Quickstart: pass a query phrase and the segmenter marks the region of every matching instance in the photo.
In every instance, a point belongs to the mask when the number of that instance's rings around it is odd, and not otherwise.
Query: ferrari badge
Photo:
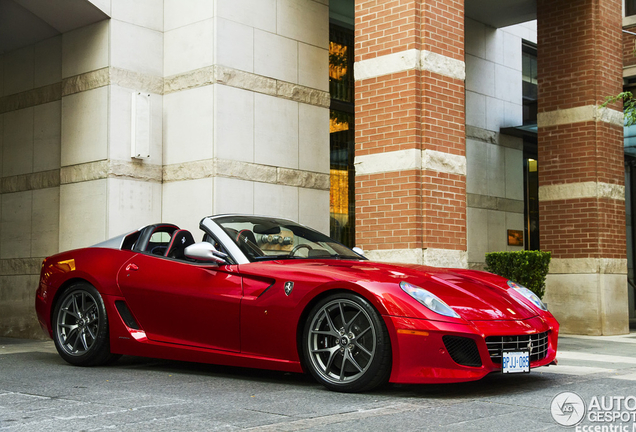
[[[290,295],[292,291],[294,286],[294,282],[288,281],[289,282],[285,282],[284,287],[285,294],[288,296]]]

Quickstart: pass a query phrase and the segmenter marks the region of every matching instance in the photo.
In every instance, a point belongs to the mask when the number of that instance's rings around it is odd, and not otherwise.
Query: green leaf
[[[615,96],[608,96],[603,104],[600,105],[601,108],[606,108],[610,104],[614,103],[622,99],[623,104],[624,114],[624,126],[630,126],[636,123],[636,101],[632,93],[628,91],[623,92]]]

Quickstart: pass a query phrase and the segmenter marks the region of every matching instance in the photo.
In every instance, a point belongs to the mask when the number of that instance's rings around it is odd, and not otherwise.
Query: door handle
[[[138,270],[138,266],[136,264],[132,263],[131,263],[127,265],[125,270],[128,271],[136,271]]]

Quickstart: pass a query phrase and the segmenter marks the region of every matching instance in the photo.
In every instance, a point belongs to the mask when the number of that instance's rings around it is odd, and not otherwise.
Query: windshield
[[[317,231],[287,220],[253,216],[224,216],[213,219],[233,240],[251,262],[255,261],[279,259],[328,259],[333,258],[356,259],[365,259],[348,248]]]

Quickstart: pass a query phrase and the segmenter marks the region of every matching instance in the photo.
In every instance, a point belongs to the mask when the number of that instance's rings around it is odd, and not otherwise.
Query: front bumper
[[[534,345],[535,355],[531,355],[530,367],[534,368],[551,364],[556,358],[559,324],[552,316],[538,316],[524,320],[478,321],[462,324],[389,316],[383,316],[392,340],[393,365],[390,381],[396,383],[445,383],[471,381],[480,379],[492,372],[501,371],[500,354],[500,347],[505,346],[504,341],[517,341],[517,346],[527,345],[530,340]],[[458,348],[453,348],[448,342],[463,341],[469,342]],[[465,346],[472,356],[464,356],[462,352]]]

